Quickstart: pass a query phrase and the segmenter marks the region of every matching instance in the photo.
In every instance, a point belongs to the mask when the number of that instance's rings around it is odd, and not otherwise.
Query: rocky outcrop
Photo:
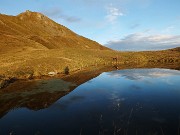
[[[6,87],[8,84],[8,80],[6,79],[1,79],[0,82],[0,89]]]
[[[0,89],[7,87],[10,83],[12,83],[18,79],[14,78],[7,78],[0,76]]]

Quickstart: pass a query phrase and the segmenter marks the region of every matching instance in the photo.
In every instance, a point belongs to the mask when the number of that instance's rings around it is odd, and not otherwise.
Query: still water
[[[85,83],[78,86],[71,92],[58,97],[57,96],[55,102],[50,95],[48,100],[52,99],[52,103],[48,105],[44,103],[44,107],[38,108],[38,99],[41,103],[44,95],[37,91],[43,89],[45,82],[37,86],[30,89],[36,89],[38,95],[36,99],[37,105],[33,103],[33,108],[28,107],[28,103],[27,100],[32,100],[27,98],[14,106],[0,117],[0,135],[180,135],[180,71],[167,69],[131,69],[129,70],[120,70],[102,73],[97,77],[88,81]],[[48,90],[57,95],[57,89],[61,89],[61,85],[58,86],[57,79],[54,84],[52,79],[48,85]],[[48,95],[48,91],[42,93]],[[67,86],[62,89],[68,89]],[[27,102],[26,105],[21,102]],[[33,91],[30,90],[26,91],[26,96],[28,91]],[[33,96],[37,94],[33,92]],[[5,101],[5,99],[1,99],[1,101]],[[15,102],[20,99],[17,98]]]

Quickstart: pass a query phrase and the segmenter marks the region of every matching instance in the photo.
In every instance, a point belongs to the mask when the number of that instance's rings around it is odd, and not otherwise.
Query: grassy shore
[[[26,51],[22,51],[14,53],[0,54],[0,75],[6,77],[22,79],[25,79],[47,75],[50,72],[54,72],[58,74],[64,74],[65,68],[68,67],[70,73],[84,69],[96,66],[97,67],[103,67],[118,64],[125,65],[129,64],[134,65],[144,65],[149,63],[153,64],[160,63],[180,63],[180,52],[175,50],[158,51],[150,52],[122,52],[107,50],[100,50],[86,49],[82,50],[78,49],[62,49],[64,50],[56,49],[52,49],[48,50],[38,50]],[[112,57],[117,57],[118,61],[113,60]]]

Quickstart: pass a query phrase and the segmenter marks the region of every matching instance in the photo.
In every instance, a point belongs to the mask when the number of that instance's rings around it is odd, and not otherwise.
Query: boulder
[[[57,75],[57,72],[49,72],[48,74],[49,76],[53,76]]]
[[[2,79],[4,80],[0,80],[0,89],[4,88],[5,87],[9,84],[9,81],[6,79]]]
[[[7,87],[9,84],[15,82],[17,79],[13,77],[11,78],[0,78],[0,89]]]

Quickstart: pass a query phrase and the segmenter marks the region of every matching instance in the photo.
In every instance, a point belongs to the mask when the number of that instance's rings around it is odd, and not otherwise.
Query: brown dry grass
[[[112,60],[112,57],[118,57],[118,64],[144,64],[142,65],[149,63],[175,63],[179,64],[180,62],[179,58],[180,54],[180,53],[176,51],[171,52],[173,51],[167,50],[169,51],[149,52],[116,52],[108,50],[97,50],[75,49],[71,49],[67,48],[69,49],[64,49],[38,50],[29,51],[28,53],[23,51],[21,52],[15,53],[1,54],[0,61],[1,66],[0,67],[0,74],[4,74],[7,76],[13,76],[19,78],[26,78],[30,75],[32,74],[35,76],[47,75],[48,73],[52,71],[60,73],[64,73],[64,69],[68,66],[70,70],[70,72],[74,72],[74,71],[83,69],[88,68],[92,66],[108,66],[114,64],[116,64],[116,62]]]
[[[45,16],[39,13],[28,11],[17,16],[9,16],[0,14],[0,75],[4,75],[9,77],[26,78],[32,75],[37,76],[46,75],[52,71],[63,73],[65,68],[68,66],[70,70],[70,73],[93,66],[106,66],[116,64],[112,59],[112,57],[118,57],[118,64],[141,64],[143,65],[147,63],[175,63],[179,64],[180,53],[178,49],[164,51],[148,52],[120,52],[112,50],[101,45],[96,42],[83,37],[76,34],[65,27],[51,20]]]

